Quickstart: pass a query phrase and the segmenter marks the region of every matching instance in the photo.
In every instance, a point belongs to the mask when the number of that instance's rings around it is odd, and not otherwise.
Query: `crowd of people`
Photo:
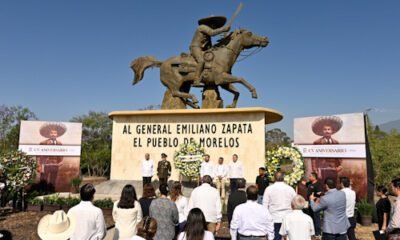
[[[296,190],[284,182],[284,172],[277,171],[273,177],[273,184],[269,183],[270,178],[263,167],[259,168],[259,174],[254,185],[248,185],[243,177],[243,167],[236,154],[232,156],[232,163],[227,166],[223,165],[223,158],[219,158],[217,166],[210,165],[210,156],[206,155],[200,169],[201,184],[193,190],[188,198],[183,195],[181,183],[176,181],[167,185],[170,174],[170,166],[165,153],[157,168],[162,173],[157,195],[151,180],[153,173],[153,162],[147,153],[142,163],[143,183],[143,193],[139,200],[134,186],[128,184],[122,190],[120,199],[114,203],[112,214],[115,224],[113,239],[130,240],[154,239],[158,240],[213,239],[221,228],[222,216],[222,205],[226,196],[229,232],[231,239],[250,239],[259,240],[270,239],[309,240],[312,236],[324,239],[356,239],[355,234],[356,221],[355,214],[356,194],[351,188],[351,180],[346,177],[340,177],[340,187],[334,178],[327,177],[322,184],[315,172],[311,173],[308,179],[302,178]],[[66,213],[61,210],[44,217],[38,225],[38,234],[43,239],[104,239],[107,232],[103,212],[92,204],[96,190],[91,183],[82,186],[80,190],[81,202]],[[391,237],[400,232],[400,200],[396,202],[391,213],[391,204],[387,197],[388,189],[380,185],[377,189],[379,200],[376,205],[379,229]],[[400,199],[400,178],[392,180],[393,191]],[[230,183],[229,196],[225,190],[225,181]]]

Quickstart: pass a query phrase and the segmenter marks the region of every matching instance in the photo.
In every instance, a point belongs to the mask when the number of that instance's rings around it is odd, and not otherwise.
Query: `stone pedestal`
[[[203,90],[202,99],[202,108],[210,109],[217,108],[223,108],[223,101],[220,96],[219,89],[218,91],[218,86],[208,86]]]
[[[254,182],[259,167],[264,166],[265,158],[265,125],[282,120],[282,115],[275,110],[263,108],[239,108],[237,109],[189,109],[134,111],[121,111],[111,112],[109,115],[113,120],[111,180],[141,180],[141,161],[144,157],[145,153],[149,153],[155,164],[155,177],[157,164],[161,153],[166,153],[172,165],[175,151],[179,150],[179,145],[193,139],[204,147],[206,153],[210,154],[212,163],[217,164],[218,157],[223,157],[228,165],[232,160],[232,155],[237,154],[244,167],[244,175],[248,182]],[[178,180],[180,175],[177,170],[173,169],[171,179]]]

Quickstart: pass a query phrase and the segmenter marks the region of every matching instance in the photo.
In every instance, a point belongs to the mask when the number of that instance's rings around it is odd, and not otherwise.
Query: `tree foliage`
[[[37,120],[36,115],[26,107],[18,106],[11,106],[11,107],[4,105],[0,105],[0,152],[5,152],[18,149],[19,135],[21,120]]]
[[[265,145],[266,143],[266,150],[270,150],[276,148],[280,146],[291,146],[292,141],[290,137],[285,132],[278,128],[274,128],[266,132]]]
[[[400,177],[400,134],[395,130],[388,133],[381,131],[378,126],[374,128],[370,122],[368,122],[368,137],[372,159],[376,185],[384,185],[389,186],[392,179],[396,177]]]
[[[91,111],[87,114],[75,117],[70,122],[82,122],[82,140],[81,163],[81,173],[91,176],[107,176],[110,170],[111,160],[111,146],[112,126],[112,122],[106,113]]]

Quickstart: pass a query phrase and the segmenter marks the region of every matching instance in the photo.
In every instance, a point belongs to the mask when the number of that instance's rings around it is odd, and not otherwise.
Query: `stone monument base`
[[[157,165],[161,153],[166,153],[173,167],[174,152],[179,150],[181,144],[194,140],[202,146],[211,157],[211,163],[216,164],[219,157],[224,157],[224,164],[229,164],[232,160],[232,155],[237,154],[244,167],[244,176],[249,182],[253,182],[258,173],[258,168],[265,165],[265,125],[282,120],[282,115],[275,110],[264,108],[242,108],[228,109],[189,109],[134,111],[116,111],[108,114],[113,120],[111,180],[141,180],[141,162],[147,152],[154,161],[154,171],[156,177]],[[173,168],[171,177],[174,181],[179,179],[179,172]]]

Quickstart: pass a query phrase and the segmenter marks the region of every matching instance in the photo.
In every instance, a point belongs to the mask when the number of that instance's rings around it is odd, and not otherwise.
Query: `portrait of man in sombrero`
[[[49,191],[53,191],[56,185],[57,177],[59,169],[62,164],[63,158],[62,156],[38,156],[37,158],[39,167],[40,181],[42,184],[46,184]],[[67,129],[65,125],[60,123],[45,123],[40,127],[39,131],[40,135],[47,139],[40,142],[40,145],[63,145],[57,138],[65,134]]]
[[[343,124],[343,122],[339,117],[333,116],[323,116],[325,117],[320,117],[315,120],[312,124],[312,131],[317,135],[322,137],[313,142],[315,143],[313,144],[338,144],[340,143],[336,140],[332,138],[332,135],[338,132],[341,128]]]
[[[342,128],[343,122],[339,117],[335,116],[323,116],[314,120],[312,124],[312,130],[316,135],[322,136],[312,143],[316,145],[335,144],[339,144],[339,141],[331,137],[336,133]],[[323,182],[328,176],[337,180],[339,173],[343,169],[342,164],[342,158],[312,158],[311,160],[312,170],[318,174],[319,179]]]
[[[48,138],[40,143],[42,145],[62,145],[62,144],[57,138],[62,136],[66,131],[66,126],[62,124],[58,123],[45,123],[40,129],[40,135],[46,138]]]

